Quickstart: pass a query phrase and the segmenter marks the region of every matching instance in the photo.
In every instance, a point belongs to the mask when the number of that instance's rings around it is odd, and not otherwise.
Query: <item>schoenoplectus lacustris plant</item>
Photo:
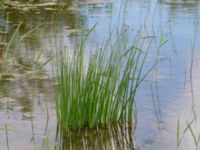
[[[153,67],[148,70],[144,71],[143,70],[148,53],[151,45],[152,37],[148,37],[142,38],[139,31],[133,38],[127,30],[122,30],[110,35],[108,39],[101,46],[97,46],[95,50],[90,53],[89,60],[85,60],[86,43],[90,34],[93,29],[84,32],[73,50],[73,54],[69,56],[69,51],[65,49],[62,51],[62,55],[58,54],[57,55],[56,69],[58,82],[58,92],[56,100],[57,115],[58,121],[64,129],[75,128],[81,128],[88,125],[91,128],[101,125],[106,125],[116,123],[125,123],[132,121],[135,110],[135,97],[139,86]]]

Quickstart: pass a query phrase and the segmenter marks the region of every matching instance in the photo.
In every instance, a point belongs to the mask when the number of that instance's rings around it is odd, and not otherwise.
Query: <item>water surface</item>
[[[16,27],[19,22],[22,22],[19,32],[19,37],[36,27],[19,45],[17,49],[12,50],[8,60],[10,65],[5,67],[1,66],[1,47],[0,50],[0,70],[6,79],[0,81],[0,150],[15,149],[23,150],[44,148],[45,135],[48,135],[52,149],[133,149],[133,147],[143,150],[171,150],[176,148],[177,121],[180,120],[180,133],[186,128],[188,122],[195,118],[192,127],[196,135],[200,134],[199,122],[200,108],[199,97],[200,83],[199,79],[200,69],[199,63],[200,51],[200,33],[195,30],[200,12],[199,1],[195,0],[191,3],[186,4],[182,2],[174,4],[173,0],[167,2],[159,0],[128,0],[127,5],[126,25],[134,33],[141,29],[144,35],[154,35],[155,37],[147,63],[147,67],[155,61],[154,56],[160,57],[160,64],[152,71],[148,78],[152,81],[146,81],[139,89],[136,102],[137,106],[137,121],[132,127],[122,126],[91,130],[87,129],[76,132],[72,131],[58,137],[58,130],[56,126],[56,118],[54,100],[54,93],[51,70],[51,65],[45,66],[39,74],[34,71],[38,64],[35,60],[42,49],[44,52],[40,59],[39,63],[44,62],[55,47],[59,48],[65,46],[70,49],[74,46],[76,39],[80,34],[81,30],[93,27],[96,22],[98,22],[97,26],[89,39],[87,54],[95,47],[95,43],[103,41],[108,35],[108,30],[117,24],[120,7],[120,1],[106,1],[102,0],[88,1],[73,1],[68,0],[63,2],[68,5],[60,8],[55,8],[60,11],[42,8],[35,10],[28,11],[11,9],[2,11],[0,16],[1,46]],[[191,133],[187,132],[184,136],[180,148],[184,150],[193,149],[195,145]],[[162,36],[168,41],[160,50],[157,46]]]

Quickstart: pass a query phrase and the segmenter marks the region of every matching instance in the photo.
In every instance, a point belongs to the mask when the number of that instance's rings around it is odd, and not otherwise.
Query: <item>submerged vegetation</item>
[[[93,29],[83,34],[82,38],[73,51],[71,59],[68,50],[62,51],[62,55],[57,55],[58,96],[56,100],[57,114],[58,120],[64,129],[73,128],[81,128],[85,126],[92,128],[99,125],[106,125],[119,122],[122,123],[126,123],[130,122],[134,119],[135,107],[135,97],[139,86],[145,78],[149,71],[144,74],[143,69],[147,55],[151,45],[152,37],[141,38],[140,31],[132,41],[132,39],[128,31],[117,32],[116,35],[110,35],[109,39],[104,43],[101,47],[97,46],[95,51],[91,53],[87,64],[84,56],[88,37]]]
[[[111,149],[118,150],[133,150],[137,149],[137,146],[135,142],[134,133],[134,124],[130,125],[122,125],[116,124],[111,126],[107,126],[107,128],[101,128],[91,129],[86,127],[77,131],[78,130],[69,130],[66,134],[63,130],[57,129],[56,142],[57,143],[54,147],[55,150],[68,149],[75,149],[88,150],[92,149],[111,150]],[[78,141],[76,140],[78,135]]]
[[[199,144],[200,146],[200,134],[195,132],[193,128],[194,122],[198,120],[194,120],[196,119],[194,117],[192,120],[188,122],[187,120],[186,122],[186,126],[182,132],[181,133],[180,126],[180,120],[178,120],[177,125],[177,129],[176,134],[177,132],[176,143],[176,150],[180,150],[182,145],[180,144],[182,144],[185,137],[184,136],[188,133],[189,133],[189,137],[190,137],[193,143],[192,145],[194,150],[198,150],[200,148]]]
[[[32,28],[26,32],[22,34],[20,34],[20,31],[22,27],[23,22],[21,22],[16,25],[14,25],[13,30],[11,33],[2,38],[3,44],[2,49],[0,49],[1,53],[0,66],[0,80],[6,79],[7,78],[12,77],[16,74],[20,72],[22,75],[22,71],[21,70],[29,72],[24,74],[27,76],[34,74],[41,73],[42,69],[53,59],[53,56],[51,56],[43,60],[41,60],[43,55],[45,52],[45,50],[41,49],[40,50],[33,58],[34,59],[28,61],[32,61],[32,63],[25,63],[19,59],[21,57],[19,53],[19,52],[22,48],[22,44],[26,38],[36,30],[39,26]],[[9,61],[12,59],[13,61]],[[14,59],[15,61],[13,64]]]

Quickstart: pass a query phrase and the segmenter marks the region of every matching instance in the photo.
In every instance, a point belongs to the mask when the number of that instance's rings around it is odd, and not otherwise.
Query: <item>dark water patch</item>
[[[57,149],[85,149],[83,150],[90,149],[105,149],[103,150],[112,149],[121,150],[136,149],[136,145],[133,134],[134,130],[133,125],[129,126],[123,125],[125,126],[117,125],[112,125],[114,126],[104,127],[106,128],[101,127],[97,127],[96,129],[85,128],[78,131],[76,130],[71,130],[67,132],[61,132],[63,131],[57,132],[61,135],[56,137],[58,137],[57,142],[57,146],[54,147]]]

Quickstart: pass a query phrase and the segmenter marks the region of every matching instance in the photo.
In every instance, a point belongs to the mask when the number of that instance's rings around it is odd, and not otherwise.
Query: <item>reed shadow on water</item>
[[[137,147],[136,146],[134,138],[134,131],[133,124],[127,125],[129,124],[121,125],[117,124],[109,126],[97,128],[93,129],[86,127],[77,131],[78,130],[71,130],[67,132],[66,132],[61,129],[57,128],[56,144],[53,149],[61,149],[65,150],[66,149],[87,150],[99,149],[106,150],[110,149],[123,150],[129,150],[129,149],[133,150]]]

